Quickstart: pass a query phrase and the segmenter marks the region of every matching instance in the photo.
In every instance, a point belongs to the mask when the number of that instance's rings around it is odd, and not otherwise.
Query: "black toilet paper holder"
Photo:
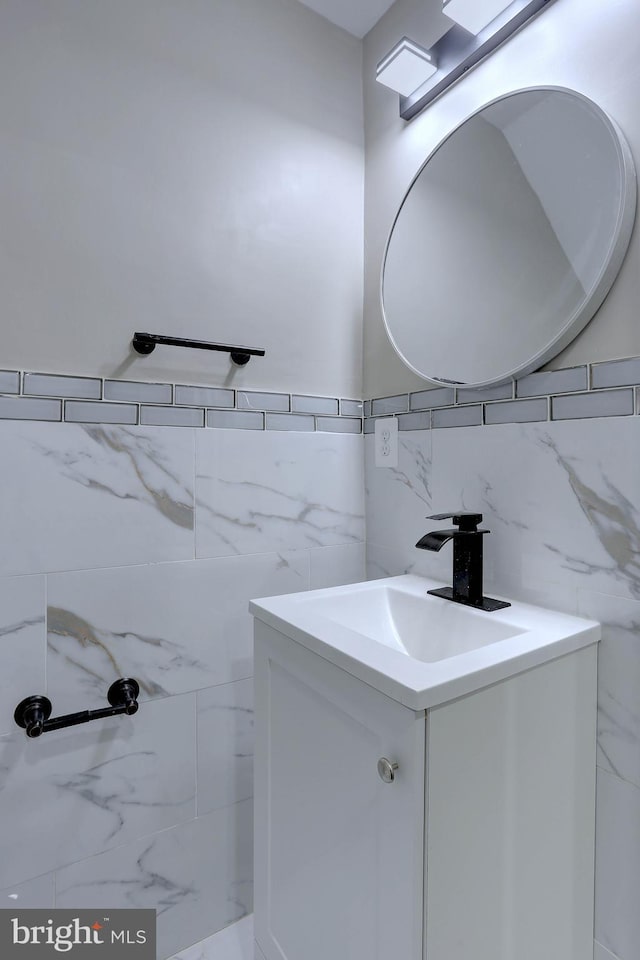
[[[47,732],[104,718],[123,714],[134,715],[138,710],[139,683],[133,678],[122,678],[115,681],[109,688],[107,698],[110,706],[94,710],[87,710],[50,719],[52,711],[52,702],[44,695],[34,695],[22,700],[14,712],[14,718],[17,725],[24,729],[29,738],[36,738]]]

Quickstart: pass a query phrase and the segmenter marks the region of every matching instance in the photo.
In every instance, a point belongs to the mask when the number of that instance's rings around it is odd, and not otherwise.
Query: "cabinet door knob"
[[[380,777],[385,783],[393,783],[395,779],[395,772],[398,768],[398,763],[392,762],[383,757],[384,758],[379,759],[377,765],[377,770]]]

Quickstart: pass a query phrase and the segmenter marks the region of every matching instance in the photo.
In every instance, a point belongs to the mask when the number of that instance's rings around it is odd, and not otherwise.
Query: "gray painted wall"
[[[2,366],[51,372],[207,383],[323,394],[361,395],[361,365],[363,151],[360,41],[293,0],[44,0],[4,0],[0,6],[0,224]],[[164,349],[143,360],[129,351],[135,329],[266,347],[268,357],[232,374],[228,356]]]

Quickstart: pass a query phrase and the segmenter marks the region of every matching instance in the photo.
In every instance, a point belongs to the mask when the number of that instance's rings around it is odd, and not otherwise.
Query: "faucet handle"
[[[435,520],[439,521],[444,520],[452,520],[455,525],[462,531],[467,532],[476,532],[478,524],[482,522],[483,516],[478,513],[468,513],[460,512],[458,513],[445,513],[428,516],[427,519]]]

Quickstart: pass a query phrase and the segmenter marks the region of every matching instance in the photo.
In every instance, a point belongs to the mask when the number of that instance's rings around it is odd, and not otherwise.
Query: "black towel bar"
[[[183,338],[179,338],[141,332],[135,332],[132,342],[133,348],[140,354],[147,355],[153,352],[157,344],[217,351],[230,353],[231,358],[234,363],[241,366],[247,364],[251,356],[265,356],[265,350],[261,349],[221,344]]]

